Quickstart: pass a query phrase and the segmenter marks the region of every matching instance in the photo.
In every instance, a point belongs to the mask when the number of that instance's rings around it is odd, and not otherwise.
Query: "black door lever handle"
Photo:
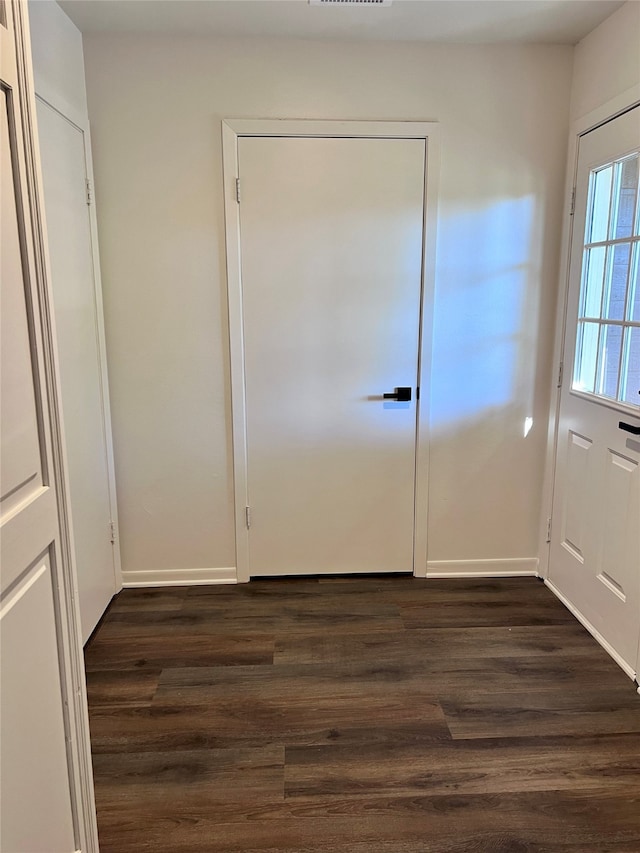
[[[636,426],[620,421],[618,425],[620,429],[628,432],[634,435],[640,435],[640,426]]]
[[[411,387],[396,387],[394,393],[384,393],[382,398],[389,400],[393,400],[400,401],[404,402],[411,401],[412,397],[412,391]]]

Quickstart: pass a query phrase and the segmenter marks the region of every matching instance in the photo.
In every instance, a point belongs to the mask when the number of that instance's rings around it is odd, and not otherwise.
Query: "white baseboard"
[[[544,578],[544,583],[550,590],[576,618],[602,647],[631,679],[635,681],[636,675],[635,669],[625,661],[607,641],[570,601],[558,590],[550,580]]]
[[[538,576],[538,558],[510,558],[508,559],[489,559],[450,561],[428,561],[427,566],[427,578],[501,577]]]
[[[122,571],[122,578],[124,588],[141,587],[222,584],[237,584],[236,567],[223,568],[168,569],[145,571]]]

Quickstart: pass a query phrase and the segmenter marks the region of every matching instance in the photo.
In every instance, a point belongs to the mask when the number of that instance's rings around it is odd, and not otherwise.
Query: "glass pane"
[[[592,249],[586,249],[584,254],[583,267],[582,295],[580,305],[580,317],[600,318],[606,253],[606,247],[597,247]]]
[[[595,323],[583,323],[578,323],[576,354],[572,387],[576,390],[593,393],[594,389],[598,347],[599,325]]]
[[[620,320],[624,318],[626,291],[631,247],[629,243],[624,243],[609,247],[607,255],[607,271],[604,298],[602,308],[602,318]]]
[[[585,243],[601,242],[607,239],[612,178],[613,174],[613,164],[591,174],[591,197],[590,220],[587,224]]]
[[[600,348],[598,362],[598,371],[595,394],[617,399],[622,333],[622,326],[602,326],[600,341]]]
[[[640,328],[627,328],[625,336],[625,350],[621,394],[621,399],[625,402],[640,406]]]
[[[627,316],[631,321],[640,322],[640,243],[635,243],[633,250],[633,255],[632,266],[629,279],[629,290]]]
[[[614,186],[614,195],[611,216],[610,239],[619,239],[630,237],[632,232],[636,202],[636,193],[638,182],[638,155],[635,155],[615,164],[616,172]]]

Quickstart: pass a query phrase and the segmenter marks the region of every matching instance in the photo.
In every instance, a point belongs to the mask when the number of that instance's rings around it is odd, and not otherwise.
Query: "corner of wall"
[[[589,113],[640,84],[640,62],[638,48],[640,41],[640,2],[629,0],[575,46],[570,114],[572,121]]]

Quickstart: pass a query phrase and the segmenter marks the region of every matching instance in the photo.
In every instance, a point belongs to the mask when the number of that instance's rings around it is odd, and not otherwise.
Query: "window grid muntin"
[[[633,243],[631,261],[629,274],[628,295],[628,300],[626,312],[626,319],[631,322],[640,322],[640,241]]]
[[[634,151],[614,161],[601,165],[590,173],[586,220],[583,241],[589,239],[594,233],[594,206],[596,202],[597,176],[608,169],[612,169],[609,192],[606,229],[605,233],[608,239],[583,242],[581,278],[573,369],[572,388],[582,394],[635,407],[639,406],[624,399],[632,350],[632,329],[640,328],[640,321],[631,320],[633,307],[631,288],[636,288],[635,275],[636,264],[640,264],[640,202],[640,151]],[[606,294],[611,291],[613,275],[614,247],[623,244],[629,245],[629,259],[626,270],[623,311],[621,319],[603,318]],[[617,231],[621,201],[620,196],[624,164],[632,158],[639,158],[635,176],[634,201],[630,206],[632,215],[628,237],[613,237],[613,216],[615,211]],[[601,392],[606,386],[606,379],[602,375],[607,355],[604,343],[608,337],[607,327],[620,327],[620,344],[615,398]],[[605,248],[600,291],[600,311],[597,317],[584,313],[588,300],[590,249]],[[578,381],[583,374],[585,328],[586,323],[598,326],[597,344],[591,390],[587,390]]]

